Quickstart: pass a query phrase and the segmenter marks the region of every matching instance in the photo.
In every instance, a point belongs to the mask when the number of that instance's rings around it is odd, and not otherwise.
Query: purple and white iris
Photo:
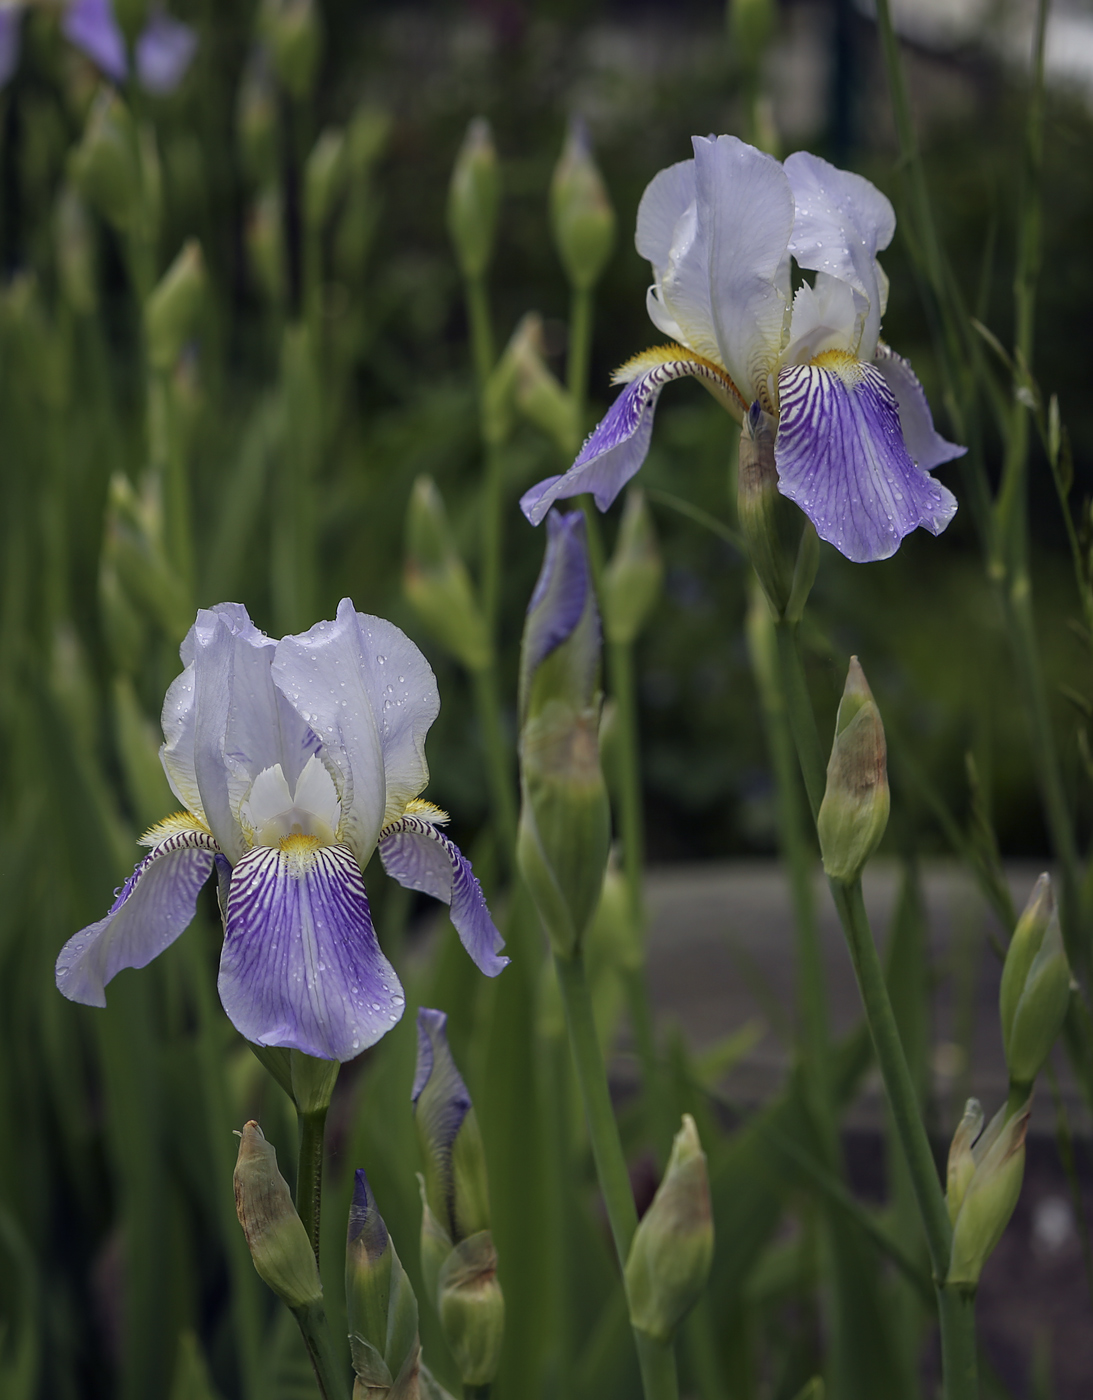
[[[876,255],[890,244],[896,224],[891,204],[869,181],[798,151],[782,163],[731,136],[693,138],[694,158],[661,171],[647,188],[638,209],[636,246],[654,269],[646,306],[655,325],[675,342],[640,354],[617,371],[614,382],[626,385],[567,473],[538,483],[520,501],[528,520],[537,525],[557,499],[589,491],[604,510],[640,467],[648,451],[656,402],[665,383],[687,375],[698,377],[738,420],[756,403],[776,420],[775,460],[781,493],[797,503],[824,538],[855,562],[886,558],[919,525],[940,534],[956,511],[956,499],[929,472],[965,451],[936,433],[924,392],[908,363],[878,340],[889,284]],[[791,260],[817,276],[791,292]]]
[[[161,822],[140,839],[151,851],[132,873],[106,917],[71,938],[57,958],[57,987],[74,1002],[104,1006],[106,985],[121,968],[144,966],[188,927],[202,886],[217,866],[225,933],[218,980],[221,1000],[236,1029],[255,1044],[290,1047],[324,1059],[349,1060],[382,1037],[401,1016],[405,1000],[395,971],[380,949],[373,929],[362,872],[377,847],[386,871],[405,886],[444,900],[465,948],[482,972],[494,977],[506,964],[500,937],[469,864],[441,829],[447,814],[417,798],[429,778],[423,741],[440,708],[435,678],[420,650],[392,623],[359,613],[344,599],[335,618],[278,641],[258,631],[241,605],[228,603],[200,612],[180,650],[185,669],[169,688],[164,704],[162,760],[171,788],[185,809]]]
[[[195,29],[168,15],[160,4],[156,3],[145,27],[137,39],[134,54],[138,82],[148,92],[157,96],[169,95],[181,82],[195,55],[198,39]],[[65,37],[88,57],[113,82],[123,82],[129,74],[129,60],[124,36],[114,14],[112,0],[70,0],[64,10],[61,25]],[[19,63],[21,14],[31,0],[16,0],[0,8],[0,88],[11,79]]]

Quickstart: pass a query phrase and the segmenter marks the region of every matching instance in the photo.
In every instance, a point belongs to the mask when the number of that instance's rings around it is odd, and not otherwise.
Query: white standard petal
[[[827,352],[818,363],[784,368],[778,378],[781,411],[775,449],[779,490],[798,505],[815,525],[818,534],[850,559],[861,563],[891,556],[905,535],[921,526],[938,535],[949,523],[958,504],[952,494],[912,461],[904,444],[896,401],[877,369],[839,352]]]
[[[777,161],[733,137],[723,135],[715,139],[694,138],[698,223],[708,242],[708,274],[720,361],[748,403],[759,397],[783,347],[789,299],[788,243],[793,226],[793,198],[786,175]]]
[[[858,339],[859,307],[854,290],[846,283],[820,272],[813,287],[803,283],[794,295],[789,344],[785,354],[786,363],[804,363],[830,349],[843,350]]]
[[[964,454],[967,449],[947,441],[935,429],[926,395],[909,362],[882,343],[877,346],[873,362],[896,398],[904,441],[911,456],[918,466],[927,471]]]
[[[647,308],[654,324],[700,356],[719,364],[721,359],[712,306],[709,261],[709,228],[699,218],[697,203],[692,201],[676,222],[664,272],[656,272],[655,286],[648,291]]]
[[[56,980],[59,990],[72,1001],[98,1006],[106,1006],[105,986],[121,969],[143,967],[173,942],[193,920],[198,894],[210,874],[217,846],[209,832],[187,821],[184,813],[152,830],[151,837],[163,832],[145,859],[139,863],[120,891],[106,917],[69,938],[56,960]]]
[[[306,719],[323,744],[323,757],[337,768],[341,780],[342,836],[352,847],[362,867],[368,862],[383,824],[401,813],[428,781],[428,769],[424,753],[425,736],[440,708],[435,677],[420,650],[393,623],[356,612],[350,599],[342,599],[335,620],[321,622],[302,635],[286,637],[278,645],[272,672],[278,685]]]
[[[488,976],[496,976],[511,961],[500,953],[505,943],[492,919],[479,883],[465,857],[440,828],[438,822],[447,820],[446,815],[428,803],[412,803],[410,811],[384,829],[378,848],[385,871],[405,887],[428,894],[450,905],[452,922],[465,948],[479,969]]]
[[[809,153],[797,152],[787,158],[785,168],[796,208],[789,248],[800,267],[826,273],[849,285],[858,297],[860,322],[851,341],[837,347],[867,360],[871,359],[877,340],[888,284],[876,260],[878,252],[890,244],[896,226],[891,202],[864,177],[844,171]]]
[[[194,670],[192,661],[168,688],[161,713],[161,724],[165,742],[160,747],[160,759],[172,791],[185,808],[204,820],[205,816],[195,770],[194,753],[196,720],[194,702]]]
[[[674,241],[676,226],[683,215],[696,201],[695,164],[693,159],[679,162],[659,172],[646,188],[638,207],[635,243],[638,253],[652,264],[654,273],[662,277],[667,269],[670,251]]]

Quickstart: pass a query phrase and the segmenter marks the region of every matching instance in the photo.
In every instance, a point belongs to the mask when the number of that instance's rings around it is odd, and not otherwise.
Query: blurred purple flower
[[[197,31],[168,15],[157,6],[135,45],[136,70],[139,82],[146,91],[157,96],[170,95],[178,86],[192,62],[198,43]]]
[[[62,22],[62,31],[66,38],[85,53],[104,74],[116,82],[122,82],[128,75],[128,63],[123,35],[114,16],[111,0],[73,0],[65,12]]]

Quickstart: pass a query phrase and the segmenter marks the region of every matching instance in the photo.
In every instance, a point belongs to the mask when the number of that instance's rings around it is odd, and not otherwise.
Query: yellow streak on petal
[[[298,877],[311,869],[316,851],[324,844],[317,836],[296,832],[281,838],[277,848],[289,864],[291,874]]]
[[[443,824],[449,822],[449,814],[434,804],[424,800],[415,798],[408,802],[403,815],[413,815],[423,820],[438,824]]]
[[[629,383],[658,366],[675,362],[687,363],[695,366],[695,377],[727,406],[746,411],[749,405],[723,367],[715,362],[676,342],[650,348],[634,356],[617,369],[612,376],[612,384],[619,385]]]
[[[814,357],[809,363],[837,375],[849,390],[854,390],[860,385],[864,376],[864,366],[858,358],[847,351],[836,349],[829,349]]]
[[[175,834],[195,831],[211,836],[212,834],[205,822],[189,811],[180,811],[165,818],[148,829],[138,840],[139,845],[153,847],[165,838]]]

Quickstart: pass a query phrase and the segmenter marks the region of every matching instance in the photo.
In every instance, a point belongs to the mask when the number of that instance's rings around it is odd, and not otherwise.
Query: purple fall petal
[[[59,990],[70,1000],[99,1007],[106,1005],[105,986],[121,969],[143,967],[172,943],[193,920],[199,892],[212,870],[216,844],[206,831],[175,831],[157,844],[127,880],[106,917],[75,934],[63,947],[56,962],[56,980]]]
[[[65,12],[62,28],[65,37],[88,56],[105,75],[117,82],[124,81],[128,72],[128,63],[123,35],[114,16],[111,0],[72,0]]]
[[[967,449],[949,442],[936,432],[926,395],[909,362],[883,344],[878,344],[873,361],[896,399],[904,441],[910,455],[919,467],[927,471],[964,454]]]
[[[402,1015],[404,999],[398,978],[377,944],[360,869],[350,851],[341,845],[312,849],[303,844],[286,852],[261,845],[246,853],[233,869],[228,899],[225,938],[220,964],[219,991],[227,1015],[246,1038],[258,1044],[294,1048],[320,1058],[348,1061],[386,1034]]]
[[[895,398],[877,368],[840,355],[838,369],[815,364],[789,367],[779,373],[780,419],[775,449],[780,491],[800,507],[816,527],[818,534],[851,560],[865,562],[890,557],[907,534],[921,525],[938,535],[956,511],[955,497],[916,465],[905,447]]]
[[[197,46],[198,40],[197,31],[168,15],[157,6],[136,43],[135,50],[136,69],[139,82],[146,91],[157,96],[167,96],[177,88],[192,62]]]
[[[412,1096],[415,1118],[425,1151],[429,1157],[447,1207],[445,1224],[454,1238],[459,1237],[455,1213],[454,1184],[452,1166],[453,1149],[457,1135],[472,1107],[471,1097],[450,1052],[446,1036],[446,1014],[438,1010],[422,1007],[417,1016],[418,1054]]]
[[[451,840],[431,821],[408,813],[384,832],[378,847],[385,871],[405,887],[426,893],[450,905],[452,923],[469,955],[481,971],[488,976],[497,976],[511,960],[501,954],[504,942],[491,917],[479,884],[468,861]]]

